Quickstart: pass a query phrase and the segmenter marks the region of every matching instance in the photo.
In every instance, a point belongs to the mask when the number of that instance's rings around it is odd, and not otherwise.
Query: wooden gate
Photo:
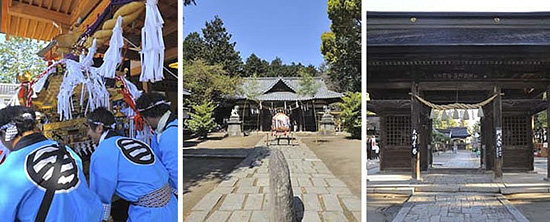
[[[503,170],[510,171],[529,171],[533,170],[533,157],[532,124],[530,116],[522,115],[503,115]]]
[[[408,115],[388,115],[386,116],[381,116],[380,120],[381,130],[381,139],[380,143],[381,153],[381,157],[380,170],[411,170],[410,160],[411,162],[411,117]]]

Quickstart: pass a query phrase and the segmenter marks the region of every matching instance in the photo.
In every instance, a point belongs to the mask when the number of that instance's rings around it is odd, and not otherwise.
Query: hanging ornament
[[[446,112],[446,110],[442,110],[442,115],[441,119],[445,121],[448,120],[447,110]]]
[[[454,119],[459,119],[460,117],[459,118],[459,113],[457,109],[454,109],[452,117]]]
[[[478,115],[477,113],[478,117],[483,118],[484,116],[483,110],[482,107],[479,107],[478,111]]]
[[[115,78],[115,72],[119,64],[122,60],[121,49],[124,45],[124,42],[122,34],[123,31],[121,26],[122,24],[122,18],[123,17],[119,16],[113,29],[113,33],[109,42],[109,47],[106,51],[104,56],[104,60],[103,64],[99,68],[98,74],[106,78]]]
[[[433,108],[432,107],[430,114],[430,119],[436,119],[437,117],[437,113],[435,109]]]
[[[463,115],[463,120],[469,120],[470,119],[469,115],[469,111],[468,110],[464,110]]]
[[[147,0],[146,3],[145,23],[142,29],[142,51],[140,52],[141,56],[141,67],[142,65],[140,80],[141,82],[145,82],[149,81],[153,83],[164,79],[163,73],[164,53],[165,45],[164,45],[162,28],[164,22],[157,6],[157,0]]]

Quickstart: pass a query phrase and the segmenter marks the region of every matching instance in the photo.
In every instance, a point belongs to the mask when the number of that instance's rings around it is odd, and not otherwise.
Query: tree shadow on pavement
[[[202,197],[208,193],[224,180],[232,179],[230,175],[234,170],[253,167],[259,165],[264,158],[269,154],[268,148],[257,147],[252,149],[248,148],[244,149],[200,149],[184,150],[183,165],[183,195],[190,193],[191,196],[185,198],[184,210],[189,206],[196,204]],[[185,202],[194,198],[191,203]],[[185,153],[193,155],[186,157]],[[191,205],[185,206],[187,204]]]

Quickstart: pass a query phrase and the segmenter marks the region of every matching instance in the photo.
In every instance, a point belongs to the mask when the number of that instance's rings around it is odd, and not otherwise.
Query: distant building
[[[466,139],[466,138],[471,136],[468,132],[466,127],[450,127],[446,129],[435,129],[438,131],[442,133],[446,136],[450,138],[452,139],[450,140],[457,139]]]
[[[295,130],[312,131],[317,131],[317,123],[323,112],[323,107],[340,101],[343,94],[329,90],[322,78],[314,78],[315,82],[319,87],[316,94],[312,96],[300,95],[297,93],[300,87],[300,78],[296,77],[259,77],[255,79],[249,78],[243,78],[242,94],[236,96],[231,99],[232,103],[228,103],[223,109],[222,114],[223,118],[228,118],[230,111],[235,104],[239,106],[239,114],[243,123],[243,130],[270,130],[271,126],[271,117],[279,110],[284,111],[290,118]],[[254,92],[259,95],[255,98],[249,98],[246,96],[252,94],[249,92]]]
[[[0,83],[0,108],[5,108],[3,107],[7,106],[10,101],[15,95],[17,91],[17,90],[20,86],[20,84]]]

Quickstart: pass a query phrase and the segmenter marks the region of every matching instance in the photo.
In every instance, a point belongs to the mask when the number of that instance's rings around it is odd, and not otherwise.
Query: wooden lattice
[[[410,144],[411,140],[411,120],[410,116],[388,116],[384,119],[386,119],[386,144],[389,146],[406,146]]]
[[[528,119],[524,116],[504,116],[503,119],[503,145],[508,146],[521,146],[529,144],[529,123]]]

